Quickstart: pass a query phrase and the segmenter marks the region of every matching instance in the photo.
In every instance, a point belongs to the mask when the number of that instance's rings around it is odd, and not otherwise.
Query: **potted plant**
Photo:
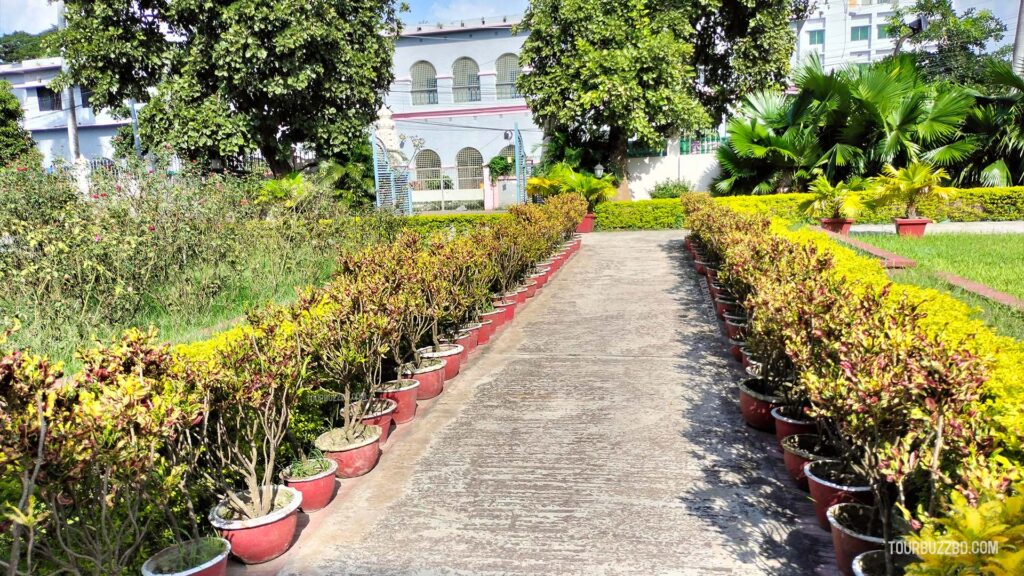
[[[820,527],[827,531],[831,530],[827,515],[828,509],[835,504],[846,503],[872,504],[873,500],[872,488],[868,481],[854,471],[850,465],[838,460],[819,459],[807,462],[804,466],[804,474],[808,482],[808,488],[814,507],[816,518]]]
[[[848,235],[852,223],[863,207],[863,203],[858,193],[864,189],[864,181],[859,178],[853,178],[848,182],[840,182],[833,187],[825,176],[819,176],[810,184],[810,190],[813,196],[800,204],[799,209],[809,216],[819,218],[822,228],[828,231],[844,235]]]
[[[784,452],[784,463],[788,473],[802,490],[808,490],[808,482],[804,470],[807,463],[818,460],[833,458],[837,455],[837,451],[821,436],[817,434],[796,434],[784,438],[781,444]]]
[[[148,559],[143,565],[141,569],[143,576],[225,576],[227,571],[227,560],[231,550],[230,542],[222,538],[206,537],[187,541],[167,547]]]
[[[327,506],[334,497],[336,484],[335,477],[338,462],[325,458],[320,452],[316,451],[308,456],[304,454],[283,470],[281,475],[285,485],[296,490],[302,494],[302,500],[301,509],[307,513],[319,510]]]
[[[544,175],[529,179],[527,186],[528,192],[532,195],[538,195],[542,197],[548,197],[556,194],[569,193],[581,195],[587,202],[587,212],[582,221],[576,228],[576,232],[588,233],[593,231],[595,217],[594,210],[597,204],[609,200],[615,196],[616,190],[613,176],[609,174],[600,177],[584,172],[578,172],[562,161],[550,167]]]
[[[377,393],[379,397],[394,401],[396,405],[392,420],[396,424],[404,424],[414,419],[416,413],[419,382],[413,379],[398,379],[383,383]]]
[[[927,218],[919,217],[918,208],[923,201],[930,198],[945,200],[949,195],[941,185],[949,177],[944,169],[922,162],[914,161],[904,168],[896,169],[889,164],[885,167],[882,175],[875,178],[874,183],[878,195],[871,203],[875,205],[897,204],[904,209],[904,217],[895,219],[897,233],[901,236],[919,237],[924,235],[927,224],[932,221]]]

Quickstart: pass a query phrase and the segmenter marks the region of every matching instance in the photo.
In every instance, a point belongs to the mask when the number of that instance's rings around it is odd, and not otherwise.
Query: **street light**
[[[594,173],[597,178],[599,178],[603,177],[605,169],[603,165],[599,163],[594,168]]]

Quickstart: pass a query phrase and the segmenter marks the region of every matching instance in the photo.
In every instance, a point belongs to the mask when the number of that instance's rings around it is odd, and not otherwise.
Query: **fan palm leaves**
[[[885,166],[881,175],[874,179],[874,185],[877,195],[871,204],[882,205],[895,204],[904,206],[906,218],[918,218],[917,208],[922,201],[931,196],[945,199],[948,193],[942,184],[948,179],[948,175],[944,169],[925,162],[914,161],[905,167],[897,169],[890,165]]]

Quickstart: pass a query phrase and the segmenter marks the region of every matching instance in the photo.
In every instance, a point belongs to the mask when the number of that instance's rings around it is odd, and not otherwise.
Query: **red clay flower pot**
[[[500,301],[494,304],[495,308],[500,309],[504,314],[504,324],[510,323],[513,320],[518,302],[513,301]]]
[[[370,429],[364,439],[337,450],[322,440],[333,431],[327,432],[318,437],[314,444],[323,453],[324,457],[336,461],[338,465],[336,476],[342,478],[354,478],[366,474],[375,467],[381,454],[380,443],[381,428],[377,426],[366,426]]]
[[[842,466],[841,462],[829,460],[818,460],[805,463],[804,473],[808,481],[809,492],[813,502],[818,523],[824,530],[830,530],[830,526],[827,516],[828,509],[835,504],[846,503],[854,503],[869,504],[873,502],[873,494],[869,485],[863,481],[841,480],[838,473]]]
[[[444,359],[440,359],[439,363],[434,364],[428,363],[420,368],[413,368],[411,367],[403,368],[402,373],[403,378],[411,378],[416,379],[420,384],[417,396],[417,400],[424,400],[436,397],[443,391],[444,381],[445,367],[447,363]]]
[[[426,347],[422,348],[417,351],[422,358],[431,359],[442,359],[446,362],[444,370],[444,378],[445,382],[452,380],[458,375],[461,368],[461,359],[464,347],[458,344],[445,343],[440,345],[438,351],[431,347]]]
[[[381,428],[380,445],[385,444],[390,434],[391,425],[394,419],[394,414],[397,410],[398,404],[394,399],[380,398],[380,401],[384,406],[377,405],[378,403],[371,407],[372,412],[363,414],[361,422],[366,425],[375,425]]]
[[[336,461],[327,458],[328,468],[315,475],[303,478],[294,478],[289,475],[290,468],[286,468],[282,473],[285,485],[302,493],[302,502],[301,507],[302,511],[307,513],[319,510],[327,506],[334,497],[336,485],[336,472],[338,465]]]
[[[801,408],[793,406],[780,406],[772,409],[771,414],[775,421],[775,431],[777,439],[781,443],[786,437],[801,434],[814,434],[818,432],[818,428],[816,422],[805,415]],[[748,355],[744,354],[745,364],[749,365]]]
[[[835,218],[827,218],[823,219],[820,219],[821,226],[824,230],[842,235],[849,235],[850,229],[854,221],[853,219]]]
[[[284,486],[276,486],[278,493],[290,495],[291,499],[287,504],[265,516],[246,520],[227,520],[220,514],[226,503],[222,502],[211,510],[209,520],[222,537],[231,543],[231,553],[244,564],[257,564],[269,561],[283,554],[291,545],[297,530],[298,510],[302,503],[302,494],[295,489]]]
[[[465,365],[468,360],[469,356],[476,348],[478,344],[478,337],[479,329],[475,330],[471,330],[464,328],[462,332],[461,331],[456,339],[456,343],[463,346],[464,350],[460,357],[460,361],[461,365]]]
[[[747,325],[745,320],[727,313],[724,318],[726,332],[729,338],[733,340],[740,340],[745,339],[747,330]]]
[[[743,359],[742,349],[745,345],[747,343],[743,340],[730,339],[730,346],[729,350],[731,355],[737,362],[742,363]]]
[[[404,424],[414,419],[416,413],[419,382],[413,379],[406,379],[404,380],[395,380],[384,383],[385,389],[378,393],[378,397],[395,401],[397,405],[396,409],[392,415],[392,419],[395,424]]]
[[[514,292],[513,298],[516,303],[521,306],[525,304],[528,297],[527,294],[527,287],[521,287]]]
[[[577,225],[576,230],[577,233],[588,233],[592,232],[594,227],[594,223],[596,218],[595,214],[591,213],[587,213],[584,217],[582,221]]]
[[[141,572],[143,576],[225,576],[227,572],[227,561],[231,551],[231,544],[223,538],[215,538],[223,544],[223,551],[211,559],[192,568],[177,572],[169,573],[159,568],[165,561],[173,561],[182,554],[181,546],[190,546],[196,544],[196,540],[188,541],[181,545],[173,545],[162,550],[150,558],[142,565]]]
[[[922,237],[925,233],[926,226],[932,221],[926,218],[895,218],[896,231],[899,236],[914,237]]]
[[[504,309],[496,308],[493,311],[480,314],[481,322],[485,324],[485,329],[488,333],[484,338],[478,340],[482,344],[490,340],[501,326],[506,322],[507,314]],[[487,327],[489,322],[489,328]]]
[[[478,346],[481,346],[487,343],[493,335],[495,330],[495,321],[488,319],[482,319],[480,323],[481,327],[478,333]]]
[[[532,298],[536,296],[539,285],[537,281],[533,280],[527,280],[525,287],[525,295],[527,299]]]
[[[740,309],[738,302],[734,299],[720,294],[715,300],[715,306],[716,314],[720,320],[724,320],[724,315],[728,313],[730,314],[735,313]]]
[[[743,417],[747,424],[757,429],[774,433],[774,419],[770,413],[773,408],[783,405],[785,399],[771,395],[764,380],[751,378],[743,381],[739,384],[740,395],[740,406]]]
[[[878,536],[865,533],[866,527],[873,513],[873,509],[869,506],[851,503],[835,504],[828,509],[827,516],[831,529],[834,551],[839,570],[845,576],[855,576],[852,566],[854,558],[866,552],[874,550],[882,550],[885,544],[885,540]]]
[[[801,489],[807,492],[808,482],[804,470],[804,465],[812,461],[834,458],[837,454],[834,449],[822,443],[822,438],[817,434],[797,434],[783,438],[782,447],[784,451],[784,463],[787,471]]]
[[[886,576],[885,555],[884,550],[873,550],[861,554],[854,558],[852,569],[855,576]],[[904,576],[907,568],[910,564],[920,561],[916,556],[907,554],[892,554],[891,557],[895,569],[894,576]]]

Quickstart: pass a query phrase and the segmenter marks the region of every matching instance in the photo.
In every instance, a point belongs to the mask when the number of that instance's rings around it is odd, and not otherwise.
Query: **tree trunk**
[[[276,178],[287,174],[293,170],[291,162],[291,154],[285,154],[285,150],[283,150],[278,139],[278,129],[276,125],[270,124],[263,124],[260,129],[260,141],[259,148],[265,160]]]
[[[625,200],[627,201],[632,199],[629,188],[628,179],[628,155],[627,151],[628,137],[624,130],[618,127],[612,127],[609,132],[609,141],[611,148],[611,156],[610,161],[615,172],[620,178],[620,184],[617,191],[616,200]]]

